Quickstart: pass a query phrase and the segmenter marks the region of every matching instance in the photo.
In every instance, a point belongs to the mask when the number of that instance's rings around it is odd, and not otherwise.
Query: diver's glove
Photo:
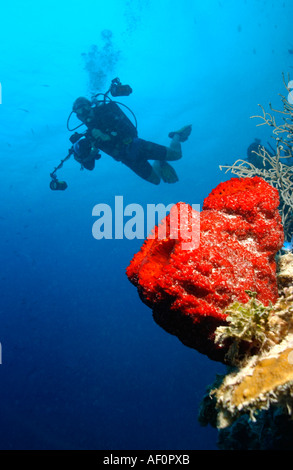
[[[99,160],[101,157],[101,153],[100,155],[99,150],[93,147],[92,147],[88,158],[90,159]]]

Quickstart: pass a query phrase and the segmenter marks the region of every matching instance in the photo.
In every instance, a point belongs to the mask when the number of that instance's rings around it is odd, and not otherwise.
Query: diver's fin
[[[180,180],[179,179],[174,169],[170,164],[166,162],[162,162],[160,168],[160,175],[162,179],[165,183],[175,183]]]
[[[177,131],[170,132],[168,135],[170,138],[173,138],[175,134],[179,135],[179,138],[180,142],[183,142],[187,140],[192,130],[192,125],[189,125],[185,126]]]

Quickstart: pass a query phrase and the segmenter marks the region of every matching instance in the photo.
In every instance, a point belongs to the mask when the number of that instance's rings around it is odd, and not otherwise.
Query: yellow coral
[[[255,420],[255,415],[258,411],[269,408],[272,403],[277,403],[287,409],[290,415],[293,411],[293,363],[292,359],[293,347],[293,335],[290,333],[282,343],[275,346],[267,353],[260,356],[254,356],[238,371],[227,375],[219,388],[214,391],[217,400],[218,418],[218,427],[221,428],[228,426],[242,413],[250,413],[251,420]]]
[[[288,348],[277,357],[262,359],[256,366],[251,376],[246,376],[242,382],[235,389],[231,398],[232,404],[238,406],[248,400],[250,401],[256,399],[261,395],[269,393],[273,390],[277,389],[289,381],[293,381],[293,366],[289,363],[288,358],[289,353],[291,353],[293,349]]]

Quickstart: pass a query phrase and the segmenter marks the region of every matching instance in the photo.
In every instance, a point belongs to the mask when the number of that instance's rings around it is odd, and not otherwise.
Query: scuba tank
[[[105,102],[101,101],[97,102],[95,108],[95,116],[91,124],[91,128],[96,128],[100,129],[104,133],[110,135],[111,133],[116,132],[121,140],[128,139],[132,139],[138,136],[136,125],[135,126],[122,110],[115,101],[110,100]]]

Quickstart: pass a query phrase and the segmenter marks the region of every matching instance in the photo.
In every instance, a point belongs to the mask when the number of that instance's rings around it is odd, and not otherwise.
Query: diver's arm
[[[82,164],[85,169],[92,171],[95,167],[95,159],[90,159],[92,160],[83,161]]]
[[[93,170],[95,167],[95,161],[100,159],[101,157],[100,152],[99,154],[99,149],[92,146],[90,154],[85,158],[78,157],[76,154],[74,156],[75,160],[81,164],[85,169],[89,170]]]

